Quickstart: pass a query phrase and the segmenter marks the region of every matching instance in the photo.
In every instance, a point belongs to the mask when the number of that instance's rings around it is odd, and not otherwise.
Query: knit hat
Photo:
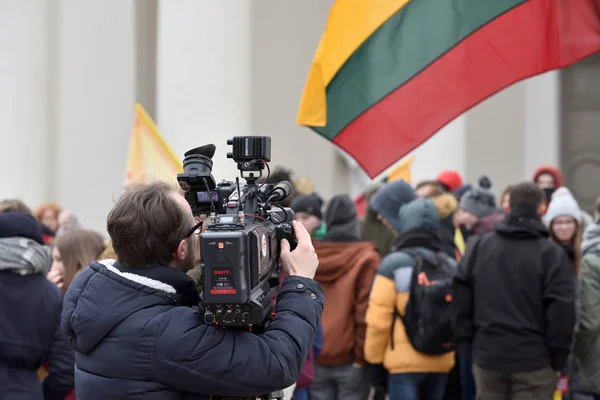
[[[323,201],[320,196],[315,193],[311,194],[305,195],[299,195],[295,197],[291,204],[291,208],[297,213],[300,212],[304,212],[313,215],[321,220],[322,216]]]
[[[463,179],[457,171],[451,170],[442,171],[437,177],[436,181],[446,187],[448,191],[454,191],[460,188],[463,184]]]
[[[386,184],[380,188],[372,198],[369,204],[370,208],[380,215],[394,227],[394,229],[399,230],[400,222],[399,211],[402,206],[412,201],[417,197],[412,187],[405,180],[397,180]]]
[[[453,193],[458,200],[460,201],[464,194],[471,190],[473,185],[469,184],[466,184],[453,191]]]
[[[356,208],[354,201],[347,194],[335,196],[329,201],[324,214],[325,221],[327,228],[326,238],[336,234],[339,238],[345,236],[360,239],[360,226]]]
[[[0,213],[0,238],[6,238],[21,237],[33,240],[41,245],[45,244],[44,243],[42,235],[42,228],[40,224],[33,215],[22,212],[9,212],[5,213]]]
[[[426,229],[435,231],[441,228],[439,212],[434,202],[430,199],[419,198],[401,207],[399,213],[399,233],[402,233],[419,229]]]
[[[482,218],[490,215],[494,213],[496,208],[496,200],[494,195],[491,191],[491,182],[488,177],[482,176],[479,180],[478,185],[473,185],[471,189],[463,195],[460,201],[460,208],[479,218]]]
[[[568,216],[573,218],[579,223],[581,223],[581,211],[577,202],[568,189],[564,187],[561,187],[555,192],[549,205],[546,213],[544,216],[544,221],[548,225],[556,218],[560,216]]]

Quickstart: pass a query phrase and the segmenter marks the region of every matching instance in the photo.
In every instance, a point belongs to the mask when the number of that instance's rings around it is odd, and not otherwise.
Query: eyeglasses
[[[194,234],[199,235],[201,232],[203,224],[203,221],[200,221],[196,223],[185,236],[184,239],[188,238],[189,237]]]

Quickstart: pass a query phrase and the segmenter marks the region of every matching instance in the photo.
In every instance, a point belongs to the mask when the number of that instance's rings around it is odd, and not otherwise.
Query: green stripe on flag
[[[368,109],[416,75],[467,37],[489,22],[528,0],[413,0],[392,17],[361,45],[336,75],[327,88],[327,125],[323,127],[311,127],[316,131],[331,141],[350,123]]]

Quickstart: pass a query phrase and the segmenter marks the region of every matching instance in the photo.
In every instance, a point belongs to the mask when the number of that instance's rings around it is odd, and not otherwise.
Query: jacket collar
[[[163,292],[167,298],[177,305],[182,306],[197,306],[200,299],[196,287],[196,283],[193,279],[183,272],[173,268],[165,266],[154,266],[146,268],[126,268],[122,266],[115,260],[104,260],[99,263],[104,265],[108,270],[124,278],[150,288]]]

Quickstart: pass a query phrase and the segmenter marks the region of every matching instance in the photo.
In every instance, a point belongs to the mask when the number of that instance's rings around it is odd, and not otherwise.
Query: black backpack
[[[395,316],[400,316],[409,339],[414,349],[428,355],[440,355],[452,351],[451,342],[453,337],[452,314],[451,304],[452,298],[452,285],[456,267],[452,265],[449,256],[442,252],[434,253],[434,260],[424,257],[417,249],[410,248],[400,250],[413,257],[415,262],[411,278],[409,299],[406,308],[405,314],[401,315],[395,310]],[[393,330],[392,332],[392,350],[393,348]]]

